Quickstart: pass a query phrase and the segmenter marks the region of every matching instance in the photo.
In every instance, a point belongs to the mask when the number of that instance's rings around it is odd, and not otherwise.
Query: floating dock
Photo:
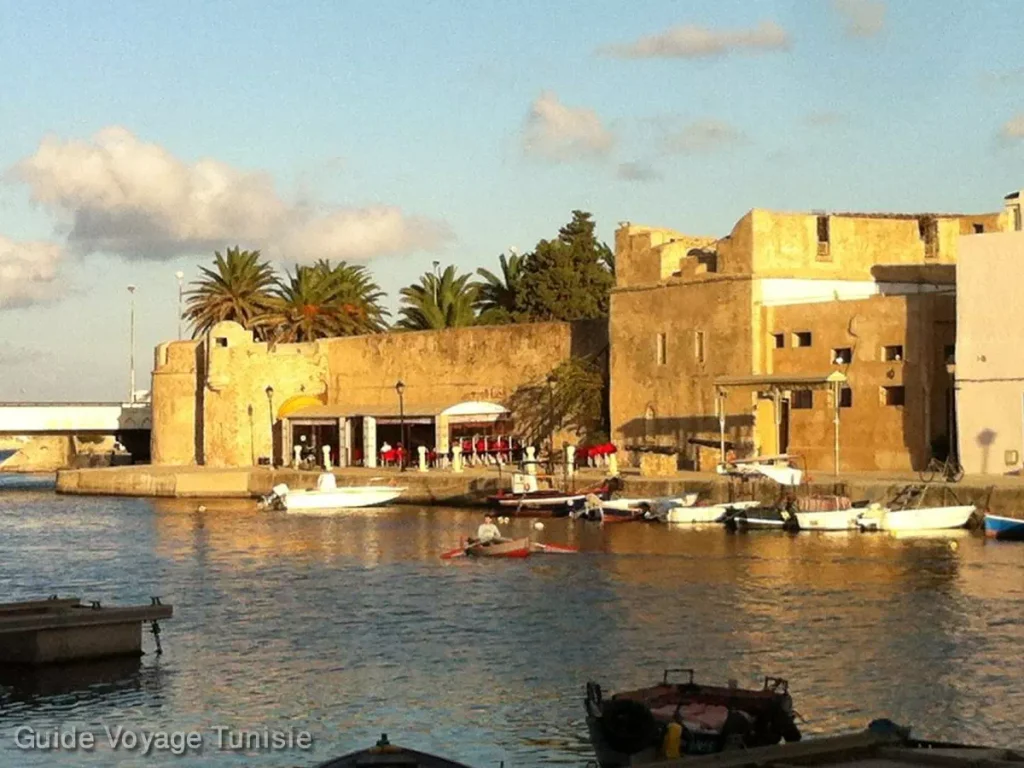
[[[158,620],[172,618],[172,606],[162,604],[159,598],[152,598],[149,606],[103,607],[98,600],[85,605],[77,598],[59,598],[53,595],[50,599],[0,604],[0,664],[29,666],[120,657],[137,657],[142,655],[142,624],[150,621],[157,646],[157,654],[161,652]]]

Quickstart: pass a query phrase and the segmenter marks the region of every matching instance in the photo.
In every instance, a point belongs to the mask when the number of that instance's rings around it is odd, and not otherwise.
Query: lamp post
[[[405,384],[401,379],[396,383],[395,388],[399,399],[400,413],[400,422],[401,450],[399,451],[400,471],[406,471],[406,460],[407,442],[405,438],[404,405],[404,398]]]
[[[554,396],[554,386],[557,380],[554,374],[550,373],[546,380],[548,385],[549,397],[549,453],[550,471],[554,472],[554,443],[555,421]]]
[[[128,285],[127,288],[130,294],[130,384],[129,403],[134,404],[136,388],[135,381],[135,309],[134,294],[136,289],[136,285]]]
[[[265,390],[268,400],[268,405],[270,429],[270,458],[271,466],[274,466],[274,423],[273,398],[274,390],[272,386],[268,385]]]
[[[184,273],[180,270],[176,272],[176,277],[178,281],[178,340],[182,339],[183,300],[183,283]]]

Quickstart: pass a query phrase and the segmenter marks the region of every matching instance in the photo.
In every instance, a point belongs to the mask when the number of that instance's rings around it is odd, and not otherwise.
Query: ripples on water
[[[163,626],[164,656],[101,666],[80,680],[67,673],[0,682],[0,766],[222,765],[301,766],[369,745],[384,731],[396,742],[439,753],[479,766],[584,765],[591,757],[582,710],[584,683],[598,679],[608,691],[652,683],[665,666],[695,666],[701,681],[755,684],[765,675],[787,676],[807,734],[858,728],[879,715],[913,725],[918,735],[1010,745],[1017,740],[1024,697],[1018,654],[1024,642],[1020,602],[1024,594],[1024,547],[959,532],[937,537],[896,539],[883,534],[746,534],[640,525],[608,527],[549,520],[541,540],[578,545],[584,554],[513,561],[440,561],[438,555],[478,524],[480,512],[406,507],[325,517],[259,512],[251,502],[208,501],[202,513],[194,501],[63,497],[45,491],[0,491],[0,592],[5,600],[36,599],[55,592],[115,604],[140,604],[159,594],[176,612]],[[21,725],[43,728],[204,730],[207,748],[200,757],[140,756],[123,752],[37,753],[14,749],[12,735]],[[213,726],[311,730],[316,750],[242,755],[210,749]],[[531,521],[513,521],[504,531],[524,535]]]

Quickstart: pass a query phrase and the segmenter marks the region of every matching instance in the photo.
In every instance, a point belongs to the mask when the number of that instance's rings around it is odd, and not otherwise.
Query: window
[[[975,223],[973,226],[973,230],[975,234],[979,234],[984,233],[984,224]]]
[[[944,346],[943,352],[944,360],[946,364],[951,364],[955,363],[955,344],[949,344]]]
[[[840,408],[851,408],[853,403],[852,389],[848,387],[841,387],[839,403]]]
[[[222,347],[228,347],[228,339],[225,337],[216,337],[215,341],[217,346]]]
[[[903,345],[889,345],[883,347],[883,360],[889,362],[901,362],[904,358],[903,349]]]
[[[918,219],[919,237],[924,242],[925,258],[930,259],[938,258],[938,220],[932,216],[923,216]]]
[[[785,337],[783,333],[774,333],[772,335],[775,348],[780,349],[785,347]]]
[[[828,216],[817,216],[817,260],[822,261],[831,261],[830,248],[830,220]]]
[[[830,362],[834,364],[850,364],[852,361],[852,348],[846,347],[841,348],[834,348],[831,353],[831,358]]]
[[[881,396],[882,404],[889,406],[903,406],[905,403],[905,388],[902,386],[887,386],[881,388]]]
[[[791,400],[791,407],[794,409],[809,409],[813,407],[813,390],[796,390],[792,393]]]
[[[808,331],[798,332],[793,334],[793,347],[810,347],[812,343],[812,333]]]
[[[694,348],[696,361],[702,365],[705,363],[705,332],[701,330],[697,330],[695,333],[695,344]]]
[[[657,333],[657,361],[658,365],[666,365],[666,334],[662,333]]]

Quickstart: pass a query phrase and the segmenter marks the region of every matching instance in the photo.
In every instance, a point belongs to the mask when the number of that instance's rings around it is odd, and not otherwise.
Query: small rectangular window
[[[792,393],[791,400],[791,407],[794,409],[809,409],[813,407],[813,390],[797,390]]]
[[[696,361],[700,364],[704,364],[706,351],[705,346],[705,332],[700,330],[695,331],[695,349],[694,347]]]
[[[846,347],[832,349],[830,362],[839,365],[850,364],[852,361],[852,348]]]
[[[657,333],[657,361],[658,365],[666,365],[666,333]]]
[[[883,360],[889,362],[898,362],[904,360],[903,345],[889,345],[883,347]]]
[[[830,221],[828,216],[817,216],[817,261],[831,261],[830,248]]]
[[[808,331],[798,332],[793,334],[793,347],[810,347],[812,344],[812,333]]]
[[[881,388],[881,399],[883,404],[887,406],[903,406],[905,403],[905,388],[902,386],[887,386]]]
[[[220,347],[228,347],[228,339],[225,337],[216,337],[216,345]]]
[[[840,408],[851,408],[853,403],[852,389],[848,387],[843,387],[840,391],[840,400],[839,404]]]
[[[949,344],[944,346],[943,352],[945,363],[950,364],[955,363],[955,344]]]
[[[979,234],[984,233],[984,224],[975,223],[973,226],[973,230],[975,234]]]
[[[830,240],[830,224],[828,216],[817,216],[817,238],[819,243],[828,243]]]
[[[775,333],[772,334],[774,346],[776,348],[785,348],[785,335],[782,333]]]

